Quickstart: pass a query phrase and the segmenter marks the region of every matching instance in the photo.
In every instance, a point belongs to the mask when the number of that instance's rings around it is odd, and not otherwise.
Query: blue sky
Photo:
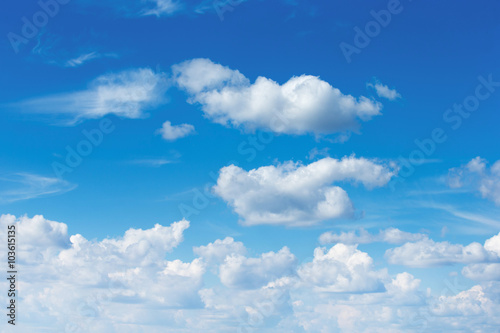
[[[469,331],[472,324],[483,333],[495,327],[500,307],[496,295],[500,277],[500,165],[497,146],[500,97],[498,2],[389,1],[189,1],[185,0],[111,1],[76,0],[43,2],[11,3],[2,14],[0,52],[0,210],[3,225],[16,222],[33,244],[23,249],[25,270],[41,277],[27,281],[19,296],[23,308],[37,312],[19,321],[26,331],[58,332],[70,325],[65,318],[73,318],[81,331],[157,332],[167,327],[173,332],[234,332],[236,317],[247,323],[244,328],[265,332],[334,332],[366,331],[391,326],[395,332],[418,332],[423,322],[409,322],[395,312],[400,304],[410,314],[429,312],[424,321],[430,331]],[[122,281],[119,293],[101,300],[99,319],[63,312],[94,293],[99,283],[118,280],[136,268],[145,272],[137,284],[153,284],[152,290],[137,290]],[[74,290],[75,297],[65,297],[49,322],[37,304],[58,296],[56,280]],[[72,282],[64,272],[75,264],[85,276],[92,257],[96,260],[97,281]],[[149,309],[169,320],[124,318],[114,314],[130,310],[141,312]],[[156,262],[130,258],[133,244],[150,244],[139,254]],[[278,304],[269,288],[286,293],[287,301]],[[262,324],[249,324],[247,319],[256,313],[265,317]],[[165,270],[173,280],[159,282],[152,277]],[[77,233],[89,241],[86,255],[78,244]],[[258,300],[276,305],[271,312],[259,310]],[[105,266],[106,255],[120,257],[115,266]],[[180,233],[170,224],[184,219]],[[448,288],[451,280],[458,280],[461,288]],[[29,293],[46,287],[47,295]],[[371,303],[388,310],[384,316]],[[228,300],[236,292],[241,301]],[[174,301],[156,300],[157,294]],[[376,324],[368,314],[382,318]],[[416,302],[403,303],[401,295]],[[234,309],[220,317],[223,308]]]

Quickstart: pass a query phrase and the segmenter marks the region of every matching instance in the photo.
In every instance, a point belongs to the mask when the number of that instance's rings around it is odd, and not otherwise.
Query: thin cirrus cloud
[[[37,44],[32,48],[31,53],[39,57],[44,63],[69,68],[74,68],[82,66],[91,61],[103,58],[119,58],[118,54],[110,52],[102,52],[95,50],[99,48],[94,45],[81,45],[81,39],[91,39],[90,37],[83,34],[77,38],[71,39],[63,38],[62,36],[51,33],[44,32],[40,32],[37,38]]]
[[[277,133],[290,134],[301,134],[312,133],[316,135],[324,135],[336,133],[344,133],[358,130],[362,121],[368,121],[381,114],[382,105],[378,102],[363,96],[357,98],[343,93],[338,89],[315,76],[308,75],[294,76],[282,85],[266,77],[258,77],[254,83],[238,71],[215,63],[208,59],[192,59],[176,65],[172,66],[173,76],[178,86],[190,95],[188,102],[200,104],[205,116],[216,123],[249,130],[266,129]]]
[[[84,53],[74,58],[67,60],[61,64],[65,67],[79,67],[92,60],[98,59],[101,58],[116,58],[117,56],[116,54],[110,53],[105,53],[105,54],[94,51],[88,53]]]
[[[386,185],[396,172],[392,166],[382,164],[377,161],[351,156],[339,160],[328,157],[307,165],[290,162],[275,166],[266,166],[248,171],[233,165],[222,168],[216,184],[213,188],[215,193],[228,203],[240,217],[244,225],[271,224],[293,226],[300,226],[313,225],[325,220],[340,218],[352,218],[354,214],[354,207],[346,191],[338,186],[332,186],[333,182],[351,181],[362,184],[369,189]]]
[[[129,229],[122,235],[99,240],[90,240],[79,234],[69,235],[67,224],[49,220],[40,215],[30,218],[26,216],[0,215],[0,237],[5,238],[8,225],[15,225],[23,241],[19,245],[19,269],[23,272],[22,291],[18,299],[20,307],[31,315],[24,318],[19,328],[22,332],[65,331],[68,327],[95,333],[143,331],[161,333],[167,327],[175,332],[220,332],[221,327],[245,330],[253,329],[265,332],[349,332],[386,331],[389,326],[395,331],[422,330],[437,332],[451,331],[457,327],[492,332],[498,325],[497,316],[492,316],[492,309],[499,307],[497,275],[493,270],[497,267],[466,266],[463,271],[465,276],[475,277],[482,271],[489,273],[480,277],[481,283],[446,296],[423,291],[420,286],[423,279],[431,280],[424,274],[422,280],[404,271],[390,275],[386,267],[380,267],[368,253],[360,250],[354,245],[339,243],[329,248],[316,248],[312,259],[299,264],[288,247],[247,257],[244,244],[229,237],[193,248],[195,259],[179,260],[176,250],[184,240],[190,222],[183,220],[164,226],[157,224],[148,229]],[[485,241],[484,248],[499,255],[500,234]],[[425,313],[426,322],[413,320],[415,313]],[[1,301],[7,301],[7,294],[0,296]],[[218,268],[211,272],[208,265]]]
[[[393,101],[402,97],[400,93],[399,93],[394,89],[389,88],[388,86],[383,84],[379,81],[377,80],[376,79],[374,83],[367,83],[367,87],[374,89],[376,93],[379,97],[388,99],[389,100]]]
[[[0,203],[8,203],[52,195],[59,195],[70,191],[76,188],[77,186],[61,179],[53,177],[49,177],[28,173],[17,173],[5,175],[0,177],[0,183],[2,190],[0,190]]]
[[[162,128],[157,131],[165,140],[170,141],[174,141],[181,138],[191,135],[195,133],[195,129],[193,125],[189,124],[172,125],[170,121],[163,122]]]
[[[83,120],[100,118],[111,113],[120,117],[134,119],[144,117],[146,111],[165,102],[164,93],[167,89],[167,81],[163,74],[156,73],[148,68],[139,68],[115,73],[105,74],[92,81],[86,90],[36,98],[15,103],[14,107],[22,108],[26,112],[45,114],[61,117],[64,124],[71,125]]]

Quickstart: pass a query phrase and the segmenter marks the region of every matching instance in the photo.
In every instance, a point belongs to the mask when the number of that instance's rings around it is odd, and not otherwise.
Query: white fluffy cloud
[[[493,263],[489,264],[485,263],[481,263],[475,264],[468,265],[462,269],[462,275],[469,279],[479,281],[500,281],[500,263]]]
[[[427,237],[425,234],[404,232],[396,228],[389,228],[382,230],[380,230],[378,234],[372,234],[362,228],[357,231],[342,232],[339,234],[335,234],[331,232],[324,232],[319,238],[320,243],[325,244],[335,243],[354,244],[366,244],[376,242],[383,242],[391,244],[399,244],[407,242],[412,242],[425,239]]]
[[[163,95],[167,87],[167,83],[163,74],[158,74],[147,68],[141,68],[102,75],[91,82],[87,90],[31,99],[16,104],[29,112],[57,115],[66,117],[67,123],[72,124],[84,119],[91,119],[100,118],[108,114],[114,114],[121,117],[130,118],[142,118],[147,110],[160,104],[164,101]]]
[[[158,130],[164,139],[169,141],[173,141],[177,139],[185,137],[194,133],[195,129],[193,125],[188,124],[172,125],[170,121],[163,122],[162,128]]]
[[[470,244],[466,246],[459,244],[452,244],[448,242],[436,242],[430,239],[426,239],[416,242],[403,244],[403,246],[387,250],[385,255],[388,261],[392,264],[400,264],[415,267],[427,267],[454,264],[455,263],[481,263],[495,261],[500,261],[500,253],[497,249],[500,237],[497,235],[486,241],[484,246],[476,242]]]
[[[317,135],[353,131],[358,130],[360,121],[368,121],[373,117],[381,114],[382,104],[362,96],[358,98],[344,94],[338,89],[333,87],[328,83],[314,76],[304,75],[293,77],[282,85],[268,78],[260,77],[253,83],[238,71],[215,63],[208,59],[194,59],[172,66],[174,77],[179,87],[185,90],[191,95],[189,102],[201,104],[204,115],[216,123],[238,127],[242,127],[249,130],[262,129],[267,129],[277,133],[293,134],[313,133]]]
[[[318,291],[323,292],[375,292],[384,290],[383,279],[388,277],[386,270],[375,271],[373,267],[373,260],[368,254],[358,250],[356,246],[341,244],[336,244],[326,252],[326,248],[316,248],[314,252],[314,258],[312,262],[305,264],[299,268],[298,273],[303,283],[311,285]]]
[[[194,247],[193,250],[194,253],[204,259],[206,262],[211,264],[216,263],[222,263],[227,256],[241,256],[246,254],[246,249],[242,242],[235,242],[232,237],[227,237],[223,240],[217,240],[205,246]]]
[[[0,219],[1,235],[5,236],[6,225],[15,224],[18,236],[18,268],[21,273],[19,288],[23,308],[27,315],[23,320],[24,325],[31,323],[39,325],[49,324],[56,331],[64,331],[68,325],[93,325],[85,320],[89,313],[99,314],[111,322],[113,317],[119,321],[124,320],[117,309],[124,303],[140,303],[139,309],[148,304],[172,307],[191,307],[201,303],[198,293],[206,266],[200,258],[187,263],[177,260],[167,261],[165,256],[183,241],[183,233],[189,226],[189,222],[185,220],[173,223],[167,227],[157,224],[151,229],[129,229],[122,237],[105,239],[101,241],[88,240],[79,234],[68,236],[66,224],[47,220],[41,216],[16,218],[11,215],[2,215]],[[103,304],[110,302],[114,305],[105,310],[102,309]],[[94,331],[89,327],[84,327],[82,331]]]
[[[376,93],[379,97],[386,98],[392,101],[402,97],[401,96],[395,89],[391,89],[386,85],[385,85],[378,81],[375,81],[375,83],[368,83],[367,86],[374,89]]]
[[[349,181],[361,183],[369,189],[385,185],[395,173],[391,167],[381,164],[376,161],[350,156],[339,160],[328,157],[307,165],[289,162],[276,166],[267,166],[247,171],[233,165],[228,166],[221,169],[217,184],[214,188],[215,193],[225,200],[243,220],[245,225],[268,224],[283,224],[291,226],[304,225],[311,225],[325,220],[343,217],[351,217],[354,212],[353,206],[345,190],[337,186],[331,186],[332,182]]]
[[[471,316],[478,315],[485,312],[489,313],[493,303],[485,294],[481,286],[475,286],[470,289],[453,296],[444,296],[440,297],[439,302],[433,310],[434,313],[443,316]]]
[[[462,269],[462,274],[466,277],[473,280],[482,281],[500,281],[500,263],[478,263],[474,264],[470,264]],[[500,262],[500,233],[486,240],[484,245],[484,249],[490,253],[495,254],[499,259],[498,261]]]
[[[477,156],[465,165],[458,168],[453,168],[449,170],[448,182],[451,188],[465,188],[470,190],[479,192],[483,198],[493,201],[496,205],[500,205],[500,160],[489,167],[487,165],[487,161]]]
[[[286,246],[277,252],[270,252],[262,254],[260,258],[248,258],[241,255],[235,255],[227,256],[224,262],[220,267],[220,280],[226,286],[235,288],[252,289],[261,287],[281,277],[293,274],[296,258]]]
[[[422,280],[406,272],[389,275],[387,268],[377,268],[373,258],[353,245],[337,244],[329,249],[316,248],[313,259],[297,266],[297,259],[287,247],[252,257],[245,257],[245,246],[229,237],[192,249],[199,257],[188,261],[176,259],[176,253],[170,254],[182,241],[189,222],[183,220],[166,226],[156,225],[150,229],[129,229],[123,236],[97,240],[88,240],[80,234],[69,236],[66,224],[48,220],[41,216],[15,218],[11,215],[1,215],[0,220],[0,237],[6,239],[6,225],[15,224],[18,235],[18,290],[19,321],[15,332],[61,332],[132,333],[191,332],[228,333],[237,331],[274,333],[307,332],[444,332],[456,330],[492,332],[500,325],[500,282],[482,280],[479,285],[441,296],[421,291]],[[485,242],[486,251],[497,254],[499,234]],[[207,262],[220,267],[213,277],[206,269]],[[0,300],[4,304],[8,300],[4,293]],[[6,282],[0,282],[0,287],[6,291]]]

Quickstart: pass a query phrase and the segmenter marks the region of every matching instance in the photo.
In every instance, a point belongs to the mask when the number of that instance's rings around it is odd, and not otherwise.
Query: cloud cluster
[[[248,171],[233,165],[228,166],[221,169],[214,192],[227,202],[242,219],[245,225],[270,224],[279,224],[293,226],[316,224],[321,221],[343,217],[352,217],[354,213],[354,207],[345,190],[337,186],[331,186],[335,182],[350,181],[363,184],[368,189],[385,185],[395,174],[395,170],[391,167],[372,160],[350,156],[339,160],[327,157],[307,165],[290,162],[275,166],[266,166]]]
[[[488,167],[486,160],[479,157],[476,157],[463,166],[456,168],[449,169],[448,182],[449,186],[453,188],[463,188],[480,193],[482,197],[492,201],[497,205],[500,205],[500,160]]]
[[[338,133],[340,141],[349,137],[350,133],[358,131],[361,123],[381,114],[382,104],[365,96],[355,97],[344,93],[316,76],[302,75],[290,78],[287,82],[280,84],[268,78],[260,77],[253,83],[240,72],[215,63],[208,59],[192,59],[172,66],[171,78],[167,79],[168,73],[157,73],[148,68],[137,68],[115,73],[108,73],[95,78],[85,90],[64,93],[29,99],[12,105],[28,112],[54,115],[67,118],[65,123],[70,125],[82,120],[100,118],[108,114],[134,119],[144,117],[147,111],[164,103],[167,87],[172,83],[189,94],[188,102],[200,104],[205,117],[216,123],[252,131],[258,129],[268,130],[282,134],[313,134],[317,136]],[[175,127],[167,122],[162,130],[167,140],[194,132],[191,125],[185,124]],[[105,56],[117,57],[115,54],[101,54],[95,51],[91,51],[66,61],[63,66],[75,67],[93,59]],[[151,0],[157,7],[144,11],[144,15],[160,15],[177,4],[170,0]],[[390,96],[390,90],[383,97]]]
[[[270,130],[277,133],[292,134],[313,133],[317,135],[353,131],[358,130],[360,121],[368,121],[375,116],[379,115],[382,107],[380,103],[363,96],[356,98],[350,95],[343,94],[339,89],[333,87],[328,83],[314,76],[304,75],[293,77],[282,85],[268,78],[260,77],[253,83],[238,71],[215,63],[208,59],[193,59],[176,65],[172,67],[174,78],[178,86],[190,94],[189,103],[200,103],[206,117],[217,123],[237,127],[242,127],[248,130],[263,129]]]
[[[372,257],[355,246],[339,243],[330,248],[315,248],[313,260],[300,263],[287,247],[247,258],[245,245],[229,237],[192,249],[197,256],[191,261],[175,260],[175,254],[170,254],[182,241],[190,222],[183,220],[166,226],[156,225],[150,229],[129,229],[123,236],[99,240],[88,240],[80,234],[69,236],[66,224],[48,220],[41,216],[31,218],[2,215],[0,219],[0,237],[5,237],[6,225],[16,224],[19,242],[18,249],[20,278],[18,303],[24,314],[15,331],[23,332],[165,332],[214,332],[254,331],[265,332],[318,332],[327,331],[354,332],[416,332],[424,330],[431,332],[449,331],[459,327],[466,331],[473,330],[491,331],[499,325],[500,303],[498,296],[500,283],[488,279],[470,288],[463,288],[452,294],[434,296],[420,290],[421,280],[406,272],[389,275],[387,268],[376,268]],[[484,246],[487,251],[498,254],[500,234],[489,239]],[[218,268],[212,273],[206,269],[208,265]],[[7,295],[1,295],[2,303]]]

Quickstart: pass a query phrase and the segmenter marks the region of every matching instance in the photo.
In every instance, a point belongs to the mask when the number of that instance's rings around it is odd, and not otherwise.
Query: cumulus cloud
[[[479,281],[500,281],[500,263],[493,263],[489,264],[485,263],[481,263],[475,264],[468,265],[462,269],[462,275],[469,279]]]
[[[158,134],[159,132],[165,140],[170,141],[174,141],[180,138],[182,138],[192,134],[196,131],[193,125],[188,124],[172,125],[170,121],[163,122],[162,128],[158,130]]]
[[[77,186],[59,178],[43,176],[29,173],[17,173],[0,176],[0,183],[2,190],[0,190],[0,203],[8,203],[22,200],[26,200],[51,195],[57,195],[65,193],[76,188]]]
[[[281,277],[293,274],[296,258],[286,246],[277,252],[270,252],[262,254],[260,258],[248,258],[241,255],[232,255],[225,258],[224,262],[220,267],[220,280],[226,286],[236,288],[249,289],[253,289],[261,287]]]
[[[399,244],[407,242],[412,242],[425,239],[428,235],[417,233],[411,233],[402,231],[396,228],[389,228],[382,230],[380,230],[378,234],[372,234],[362,228],[357,231],[342,232],[339,234],[335,234],[331,232],[326,232],[319,236],[320,243],[325,244],[335,243],[354,244],[366,244],[376,242],[383,242],[391,244]]]
[[[463,166],[456,168],[449,169],[448,183],[451,188],[460,188],[469,189],[470,191],[479,192],[483,198],[493,201],[496,205],[500,205],[500,160],[489,167],[486,160],[479,157],[476,157]]]
[[[480,281],[500,281],[500,263],[478,263],[468,265],[462,269],[462,274],[466,277],[473,280]],[[484,245],[484,249],[490,253],[495,254],[499,259],[498,261],[500,262],[500,233],[486,240]]]
[[[1,235],[5,236],[6,225],[15,224],[18,236],[18,263],[23,266],[18,269],[23,272],[23,278],[19,285],[21,301],[26,312],[36,314],[48,310],[47,317],[55,316],[58,320],[50,326],[66,325],[82,306],[91,306],[93,312],[99,312],[103,302],[126,303],[148,303],[172,307],[191,307],[201,302],[197,292],[201,286],[205,265],[199,258],[187,263],[179,260],[166,261],[165,255],[179,245],[183,238],[183,233],[189,226],[189,222],[185,220],[173,223],[169,226],[156,225],[150,229],[130,229],[121,237],[105,239],[101,241],[88,240],[79,234],[68,236],[66,224],[47,220],[42,216],[16,218],[11,215],[1,215],[0,222],[2,229]],[[109,318],[120,315],[113,306],[105,316]],[[85,300],[92,295],[99,295],[93,304],[88,304]],[[36,318],[27,315],[26,322]],[[43,321],[35,323],[43,325]]]
[[[255,330],[261,332],[295,332],[297,327],[294,328],[285,324],[290,321],[289,317],[292,313],[290,291],[295,285],[295,281],[289,277],[284,277],[273,281],[259,288],[253,289],[241,289],[214,287],[200,290],[200,295],[205,305],[205,309],[219,318],[219,323],[222,322],[225,324],[219,324],[218,331],[223,331],[225,327],[237,327],[237,331],[246,331]]]
[[[383,279],[387,277],[387,270],[375,271],[373,267],[373,260],[368,254],[358,250],[356,246],[342,244],[340,243],[330,248],[327,252],[325,248],[316,248],[314,252],[314,258],[311,263],[307,263],[300,267],[298,271],[298,275],[304,283],[312,285],[317,291],[324,292],[375,292],[384,290]]]
[[[228,166],[221,169],[214,192],[228,203],[243,220],[244,225],[271,224],[282,224],[292,226],[316,224],[320,221],[343,217],[352,217],[354,213],[353,205],[345,190],[337,186],[331,186],[332,182],[349,181],[361,183],[369,189],[387,184],[395,172],[391,167],[372,160],[350,156],[339,160],[328,157],[307,165],[290,162],[275,166],[266,166],[248,171],[233,165]]]
[[[19,293],[17,303],[25,313],[15,329],[20,332],[61,332],[68,331],[106,333],[123,332],[141,332],[162,333],[167,328],[169,332],[233,332],[237,330],[269,333],[310,332],[446,332],[459,329],[465,331],[494,331],[500,323],[500,282],[482,280],[477,286],[442,295],[421,291],[421,279],[406,272],[389,275],[387,269],[376,265],[373,258],[353,245],[337,244],[329,248],[314,249],[314,258],[298,265],[297,259],[288,248],[247,257],[245,245],[229,237],[193,249],[198,257],[191,260],[180,260],[174,250],[182,241],[190,222],[184,220],[164,226],[158,224],[149,229],[129,229],[121,236],[92,241],[79,234],[69,235],[67,224],[49,220],[39,215],[29,218],[3,214],[0,218],[0,238],[6,239],[7,225],[15,224],[18,235]],[[497,253],[500,234],[486,240],[484,248],[491,253]],[[207,263],[219,267],[214,276],[206,269]],[[0,300],[4,304],[8,297],[3,293]],[[6,290],[6,280],[0,286]]]
[[[463,291],[453,296],[443,296],[439,298],[439,302],[433,310],[434,313],[441,316],[475,316],[484,313],[490,313],[493,303],[484,292],[481,286],[477,285],[465,291]]]
[[[226,257],[231,256],[241,256],[246,254],[246,249],[242,242],[235,242],[232,237],[227,237],[222,240],[219,239],[205,246],[194,247],[193,252],[200,257],[204,259],[207,263],[211,264],[222,263]]]
[[[479,243],[474,242],[466,246],[459,244],[452,244],[448,242],[436,242],[430,239],[426,239],[416,242],[403,244],[403,246],[387,250],[385,254],[387,260],[392,264],[400,264],[415,267],[427,267],[454,264],[457,263],[481,263],[495,261],[500,261],[500,253],[497,248],[499,236],[498,235],[486,241],[484,246]]]
[[[208,59],[194,59],[172,66],[173,74],[178,86],[190,94],[189,103],[200,103],[206,117],[219,124],[241,127],[248,130],[265,129],[278,133],[289,134],[300,134],[313,133],[317,135],[348,132],[358,130],[360,121],[369,121],[375,116],[380,115],[382,107],[380,103],[363,96],[357,98],[343,93],[317,77],[309,75],[294,76],[282,85],[268,78],[260,77],[253,83],[238,71],[215,63]]]
[[[147,110],[164,102],[163,95],[167,88],[167,83],[163,74],[158,74],[147,68],[139,68],[116,73],[105,74],[92,81],[86,90],[31,99],[14,105],[28,112],[47,114],[64,117],[67,124],[73,124],[85,119],[97,119],[109,114],[114,114],[121,117],[134,119],[144,117]]]
[[[391,89],[386,85],[385,85],[378,81],[373,82],[375,83],[367,83],[367,87],[369,87],[375,90],[376,94],[380,97],[388,99],[392,101],[397,100],[395,99],[401,98],[401,96],[395,89]]]

